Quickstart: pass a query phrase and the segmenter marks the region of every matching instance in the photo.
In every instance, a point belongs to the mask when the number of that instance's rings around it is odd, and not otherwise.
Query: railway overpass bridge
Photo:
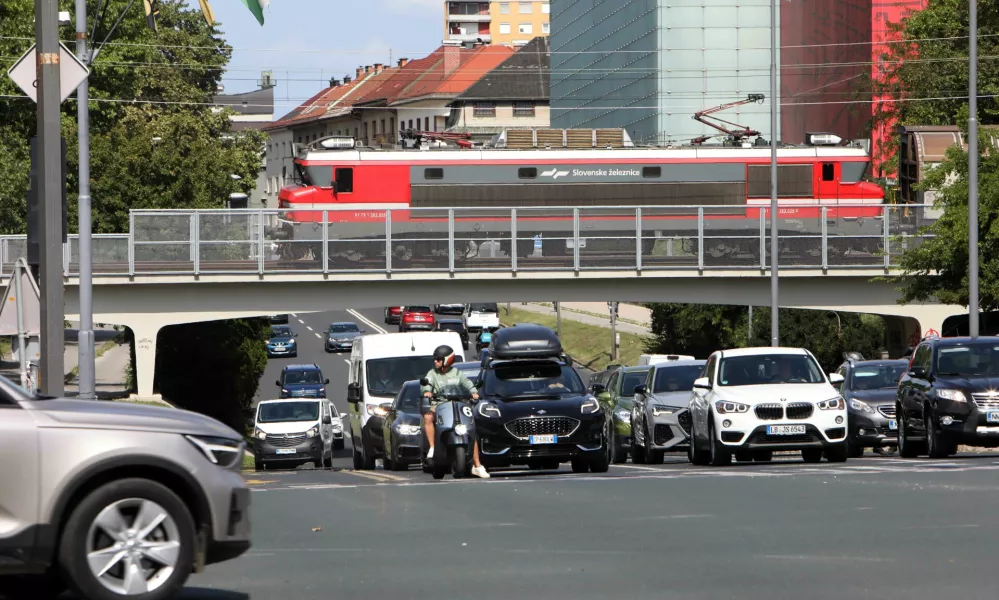
[[[95,322],[128,326],[135,335],[138,396],[152,396],[157,332],[170,325],[292,312],[303,313],[387,304],[528,301],[608,301],[704,303],[766,306],[770,303],[769,225],[763,217],[746,232],[721,231],[703,213],[688,222],[652,221],[637,211],[619,231],[594,236],[576,210],[568,229],[559,230],[560,224],[531,223],[527,228],[514,215],[504,230],[458,226],[453,212],[443,220],[397,228],[384,213],[374,240],[358,232],[372,225],[332,221],[324,214],[317,239],[280,240],[268,226],[268,211],[135,211],[129,233],[98,236],[94,241],[93,302]],[[921,242],[920,234],[900,226],[888,215],[873,233],[856,233],[861,223],[847,223],[848,237],[832,219],[782,219],[780,238],[781,306],[885,315],[889,326],[889,343],[896,354],[928,328],[940,329],[945,317],[964,311],[963,307],[931,304],[899,305],[895,286],[883,278],[894,273],[902,248]],[[71,238],[64,251],[66,318],[78,319],[77,240]],[[24,237],[0,238],[0,278],[9,277],[13,261],[24,254]],[[206,236],[205,221],[224,223],[223,235]],[[529,250],[506,253],[519,242]]]

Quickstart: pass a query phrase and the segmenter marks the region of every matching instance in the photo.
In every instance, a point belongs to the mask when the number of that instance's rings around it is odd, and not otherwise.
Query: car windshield
[[[404,412],[416,413],[420,413],[420,397],[418,384],[411,384],[405,386],[400,393],[399,399],[397,403],[396,410]]]
[[[320,407],[318,401],[296,401],[292,402],[260,403],[258,409],[257,422],[262,423],[290,422],[305,421],[318,421]]]
[[[322,383],[322,379],[320,371],[316,370],[290,370],[285,372],[284,383],[285,385],[292,384],[318,384]]]
[[[334,324],[330,326],[329,331],[331,333],[359,332],[358,326],[354,324]]]
[[[856,367],[853,372],[850,385],[851,389],[859,391],[868,390],[891,389],[896,388],[901,377],[907,369],[907,364],[899,364],[897,365],[866,366]]]
[[[290,327],[284,326],[279,327],[271,327],[271,338],[292,337],[292,331]]]
[[[406,382],[423,378],[434,365],[432,354],[423,356],[409,356],[367,360],[365,364],[368,393],[377,396],[395,396]]]
[[[824,382],[824,377],[818,364],[809,356],[801,354],[763,354],[757,355],[726,357],[720,361],[718,383],[722,386],[741,386],[789,383],[817,384]]]
[[[641,371],[637,372],[632,372],[623,374],[620,392],[620,396],[633,396],[635,387],[645,384],[648,375],[648,371]]]
[[[546,362],[518,362],[497,365],[492,369],[485,370],[484,379],[484,395],[506,398],[517,398],[558,397],[568,394],[581,394],[585,392],[581,379],[572,367],[550,361]]]
[[[676,365],[678,366],[660,367],[656,373],[652,393],[663,393],[689,391],[693,391],[693,383],[700,375],[703,369],[703,365]]]
[[[964,346],[939,347],[935,374],[943,376],[979,376],[999,374],[999,346],[991,344],[985,344]]]
[[[485,303],[481,304],[470,304],[470,312],[491,313],[498,313],[498,308],[497,304],[493,303]]]

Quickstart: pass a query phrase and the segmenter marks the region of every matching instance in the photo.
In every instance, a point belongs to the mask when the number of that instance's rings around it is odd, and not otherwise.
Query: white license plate
[[[897,420],[892,419],[888,421],[888,426],[889,430],[897,430],[898,428]]]
[[[558,435],[533,435],[529,437],[529,443],[533,445],[538,444],[553,444],[557,443]]]
[[[989,411],[987,414],[987,422],[992,423],[999,422],[999,411]]]
[[[806,433],[806,429],[804,425],[776,425],[767,427],[767,435],[789,435],[802,434]]]
[[[283,455],[290,454],[294,454],[296,453],[296,449],[292,448],[288,448],[284,449],[278,449],[276,450],[276,454]]]

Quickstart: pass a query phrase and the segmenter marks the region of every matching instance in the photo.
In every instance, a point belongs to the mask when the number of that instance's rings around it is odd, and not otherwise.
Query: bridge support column
[[[144,324],[131,327],[134,335],[135,353],[135,371],[137,394],[137,398],[154,398],[154,382],[156,359],[156,349],[157,337],[162,325],[142,323]]]

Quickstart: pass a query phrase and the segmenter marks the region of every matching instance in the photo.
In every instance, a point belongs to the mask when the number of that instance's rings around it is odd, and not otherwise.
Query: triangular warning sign
[[[29,269],[22,264],[22,268],[16,269],[14,274],[10,277],[0,304],[0,336],[15,336],[19,335],[17,327],[17,295],[16,278],[20,273],[20,289],[24,297],[21,307],[24,331],[27,336],[40,336],[40,294],[39,289]]]

